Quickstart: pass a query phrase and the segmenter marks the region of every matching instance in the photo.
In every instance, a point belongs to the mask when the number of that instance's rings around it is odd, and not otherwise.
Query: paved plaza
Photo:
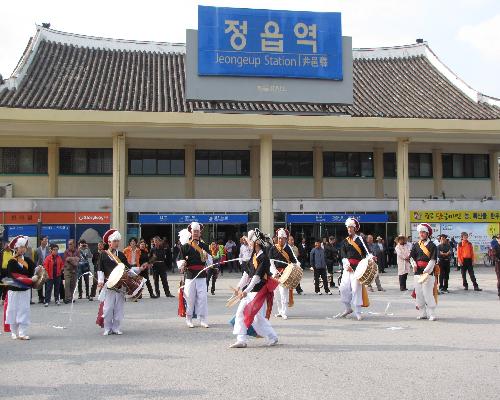
[[[227,349],[234,340],[228,322],[235,310],[225,308],[230,286],[237,283],[237,274],[227,274],[217,282],[217,294],[209,297],[210,329],[188,329],[177,315],[177,299],[144,299],[136,303],[127,303],[122,336],[103,337],[95,322],[98,303],[79,300],[75,305],[70,323],[70,305],[43,307],[37,304],[32,306],[31,342],[12,341],[7,333],[0,336],[2,364],[0,378],[0,397],[15,399],[59,400],[74,399],[326,399],[342,397],[356,399],[498,399],[500,388],[500,304],[496,293],[496,278],[491,268],[477,268],[478,281],[485,290],[480,293],[461,290],[459,272],[452,271],[450,294],[440,296],[437,322],[417,321],[414,303],[408,293],[400,293],[394,269],[381,277],[387,291],[371,293],[371,307],[364,310],[365,321],[331,319],[342,310],[337,290],[333,296],[318,296],[312,293],[312,273],[306,272],[303,283],[306,295],[295,297],[296,303],[287,322],[273,317],[271,321],[279,336],[280,344],[273,348],[266,348],[262,339],[252,340],[248,349]],[[170,276],[171,286],[177,286],[179,276]]]

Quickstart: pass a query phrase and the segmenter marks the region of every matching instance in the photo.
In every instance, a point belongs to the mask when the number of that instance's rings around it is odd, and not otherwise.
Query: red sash
[[[349,258],[348,260],[350,265],[352,266],[356,266],[355,267],[359,264],[360,260],[356,259]]]
[[[418,268],[423,268],[427,267],[428,263],[427,261],[417,261],[416,263]]]
[[[203,265],[191,265],[187,267],[189,270],[200,271],[206,267]]]

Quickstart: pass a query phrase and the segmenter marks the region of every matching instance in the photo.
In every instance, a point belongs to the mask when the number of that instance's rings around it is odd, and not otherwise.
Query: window
[[[389,178],[394,178],[397,176],[396,169],[397,169],[396,162],[396,153],[384,153],[383,157],[384,169],[384,177]]]
[[[175,150],[159,149],[129,149],[128,153],[129,163],[129,175],[184,175],[184,150],[182,149]]]
[[[313,177],[313,151],[273,151],[272,158],[272,172],[273,176],[282,177],[290,176],[303,177]]]
[[[250,152],[247,150],[196,150],[195,156],[196,158],[196,175],[201,176],[211,175],[212,176],[249,176],[250,172]]]
[[[409,153],[408,157],[409,165],[409,176],[412,178],[420,177],[421,178],[432,178],[433,174],[432,167],[432,153]],[[397,164],[396,153],[384,153],[384,177],[389,178],[393,178],[397,176]]]
[[[324,152],[323,157],[323,175],[326,177],[373,177],[373,153],[367,152]]]
[[[432,178],[433,174],[432,173],[432,153],[409,153],[409,174],[410,178],[412,177],[427,178]]]
[[[111,175],[113,171],[112,149],[86,148],[61,148],[59,153],[60,161],[60,174],[79,175]]]
[[[489,154],[442,154],[443,170],[443,178],[490,178],[489,163]]]
[[[0,148],[0,174],[48,174],[48,148]]]

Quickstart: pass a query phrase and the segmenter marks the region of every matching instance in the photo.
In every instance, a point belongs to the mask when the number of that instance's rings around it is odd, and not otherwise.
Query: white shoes
[[[272,347],[277,345],[278,343],[278,338],[273,338],[275,339],[271,339],[268,343],[268,345],[267,343],[268,347]]]
[[[247,347],[247,343],[243,342],[240,342],[238,341],[229,346],[229,348],[245,348]]]
[[[344,318],[350,314],[354,312],[353,311],[352,309],[348,309],[346,310],[338,316],[340,317],[338,318]]]
[[[111,333],[118,335],[123,335],[123,332],[119,330],[115,331],[114,331]]]
[[[427,319],[427,315],[425,313],[420,315],[417,317],[417,320],[422,320]]]
[[[188,327],[189,328],[194,328],[194,323],[193,325],[192,319],[190,319],[186,318],[186,324]]]
[[[105,330],[103,333],[103,336],[107,336],[112,334],[113,333],[109,330]]]
[[[288,316],[284,314],[282,316],[283,320],[287,320],[288,318]]]
[[[362,321],[363,319],[362,315],[358,313],[355,313],[355,318],[356,316],[357,321]]]
[[[205,328],[209,328],[209,326],[207,322],[205,321],[201,321],[200,324],[201,327]]]
[[[432,314],[429,318],[429,321],[436,321],[437,319],[437,317],[433,315]]]
[[[17,335],[14,333],[12,333],[11,336],[12,339],[15,340],[17,339]]]
[[[27,335],[19,335],[17,338],[20,340],[30,340],[30,337]]]

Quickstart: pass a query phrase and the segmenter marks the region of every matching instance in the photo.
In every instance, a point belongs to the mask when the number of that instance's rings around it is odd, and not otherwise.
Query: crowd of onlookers
[[[44,265],[49,277],[44,288],[37,290],[38,302],[47,306],[51,303],[52,295],[56,305],[74,302],[74,296],[78,291],[78,299],[86,298],[91,302],[97,295],[97,266],[106,246],[103,242],[97,243],[97,248],[93,253],[84,239],[77,241],[70,239],[64,252],[60,253],[58,244],[50,244],[47,235],[40,239],[40,246],[32,251],[35,265]],[[152,267],[144,270],[141,274],[146,280],[146,287],[151,298],[158,298],[160,294],[160,282],[166,297],[172,297],[166,272],[176,272],[176,262],[180,249],[180,241],[171,246],[167,240],[156,236],[148,243],[144,239],[130,238],[124,252],[129,264],[134,267],[148,262]],[[288,242],[302,267],[314,270],[315,290],[319,294],[321,280],[326,291],[335,286],[335,273],[341,269],[340,242],[333,236],[318,239],[302,238],[297,246],[293,236],[289,236]],[[409,256],[412,238],[401,236],[386,241],[380,236],[360,234],[364,237],[368,249],[376,258],[380,273],[385,273],[387,268],[397,267],[401,292],[407,290],[406,285],[407,276],[410,271]],[[235,242],[231,239],[211,241],[209,247],[213,262],[219,264],[216,268],[208,270],[207,290],[215,294],[215,283],[219,274],[223,275],[225,271],[231,273],[244,271],[252,251],[247,243],[244,235]],[[458,243],[455,238],[440,234],[434,241],[438,249],[438,255],[442,271],[440,277],[439,288],[442,293],[448,292],[449,269],[454,268],[461,270],[464,288],[467,288],[467,272],[476,289],[477,285],[472,266],[464,265],[460,260],[460,251],[471,251],[462,246],[463,236]],[[489,255],[496,267],[500,283],[500,251],[499,238],[493,236]],[[2,278],[6,272],[6,266],[11,254],[7,246],[0,245],[0,259]],[[375,280],[378,291],[384,291],[378,275]],[[151,274],[153,278],[153,284],[149,279]],[[3,288],[2,299],[6,292]]]

